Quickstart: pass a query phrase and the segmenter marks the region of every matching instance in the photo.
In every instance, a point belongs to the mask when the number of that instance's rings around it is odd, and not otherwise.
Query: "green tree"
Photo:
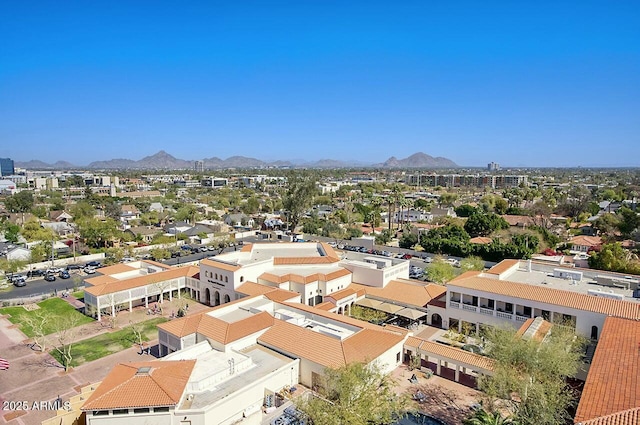
[[[463,420],[463,425],[515,425],[518,423],[511,418],[512,417],[505,418],[498,412],[491,413],[484,409],[485,408],[481,408],[476,411],[469,417]]]
[[[477,256],[471,256],[460,260],[460,267],[463,271],[467,271],[472,270],[480,271],[484,270],[485,265],[485,261],[481,258]]]
[[[602,246],[599,252],[595,252],[590,256],[588,261],[591,268],[595,269],[619,272],[625,272],[627,268],[628,262],[626,252],[619,243],[609,243]]]
[[[106,247],[107,242],[118,235],[117,222],[112,219],[108,219],[101,221],[94,218],[85,218],[77,222],[80,235],[88,246],[95,248]]]
[[[575,335],[573,327],[555,324],[543,341],[534,338],[526,339],[519,337],[514,329],[490,328],[485,334],[486,341],[485,354],[495,361],[493,374],[480,376],[479,387],[491,399],[502,399],[507,401],[517,423],[523,425],[562,425],[572,418],[568,410],[577,400],[576,393],[567,385],[567,378],[574,376],[580,367],[584,341]]]
[[[337,369],[326,369],[322,384],[317,389],[317,395],[306,398],[298,398],[297,407],[308,416],[314,425],[324,425],[347,424],[351,425],[390,424],[395,422],[406,410],[408,406],[407,398],[396,394],[394,380],[388,375],[383,373],[376,364],[352,363]]]
[[[636,212],[631,209],[626,207],[622,207],[618,212],[618,216],[620,217],[620,221],[618,227],[621,233],[626,237],[630,236],[640,225],[640,216]]]
[[[25,213],[31,211],[34,205],[34,199],[32,191],[24,190],[6,198],[4,202],[6,208],[9,212],[16,213]]]
[[[399,247],[406,249],[411,249],[417,244],[419,240],[418,235],[408,232],[404,231],[402,237],[399,241]]]
[[[89,202],[85,201],[80,201],[74,205],[70,209],[70,213],[73,217],[76,222],[85,218],[93,218],[95,215],[95,209]]]
[[[14,243],[18,242],[19,232],[20,234],[20,226],[12,223],[7,220],[0,222],[0,230],[3,234],[5,239],[10,243]]]
[[[429,281],[442,285],[443,285],[455,277],[455,271],[453,266],[442,259],[438,258],[429,265],[426,270],[428,282]]]
[[[478,211],[477,208],[471,205],[467,204],[463,204],[455,208],[456,215],[459,217],[469,217]]]
[[[453,205],[458,198],[458,194],[454,193],[447,192],[440,195],[439,200],[439,204],[444,207],[449,207],[453,206]]]
[[[312,174],[304,172],[302,173],[294,172],[287,175],[287,184],[285,192],[282,198],[283,207],[286,213],[288,228],[294,232],[303,215],[311,205],[316,190],[315,186],[316,180]]]
[[[496,231],[509,228],[509,224],[501,217],[494,213],[478,213],[470,215],[463,228],[473,237],[480,236],[487,236]]]
[[[620,217],[614,214],[608,213],[604,213],[597,218],[593,223],[593,227],[599,231],[602,235],[609,238],[613,238],[619,227],[621,222]]]

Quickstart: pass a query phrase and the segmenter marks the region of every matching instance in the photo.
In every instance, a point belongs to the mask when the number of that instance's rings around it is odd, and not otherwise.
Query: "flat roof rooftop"
[[[589,273],[584,273],[582,269],[561,268],[565,270],[579,272],[583,272],[582,280],[575,280],[553,276],[553,269],[558,267],[549,267],[549,270],[539,271],[534,270],[530,271],[519,269],[511,273],[504,280],[521,283],[552,288],[584,294],[588,294],[588,290],[598,290],[602,292],[616,294],[624,296],[624,300],[631,301],[640,302],[640,299],[633,298],[633,290],[627,290],[622,288],[612,287],[597,284],[595,280],[595,275],[604,275],[605,272],[594,270]],[[486,277],[484,273],[479,276]]]

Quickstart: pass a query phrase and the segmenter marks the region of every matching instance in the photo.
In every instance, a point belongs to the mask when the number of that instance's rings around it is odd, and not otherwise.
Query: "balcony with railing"
[[[491,309],[480,307],[480,314],[481,314],[489,316],[493,316],[494,315],[494,311],[495,310]]]
[[[513,320],[513,314],[507,312],[497,311],[496,312],[496,317],[509,320]]]
[[[449,303],[449,307],[457,309],[461,308],[460,307],[460,303],[452,300],[450,300]]]
[[[462,304],[462,309],[465,310],[469,311],[476,312],[478,311],[478,307],[473,305],[467,304]]]

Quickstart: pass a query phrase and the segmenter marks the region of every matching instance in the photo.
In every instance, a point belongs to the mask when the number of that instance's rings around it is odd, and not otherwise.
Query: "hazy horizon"
[[[20,162],[39,160],[49,163],[63,160],[78,165],[117,158],[139,159],[163,150],[180,159],[243,156],[269,161],[302,158],[310,162],[325,158],[375,163],[420,152],[449,159],[461,166],[482,167],[493,161],[505,167],[636,167],[640,160],[640,3],[568,2],[563,3],[461,2],[437,4],[430,2],[281,2],[272,4],[199,2],[177,5],[147,2],[67,4],[44,0],[36,6],[19,2],[2,5],[0,63],[0,155]]]

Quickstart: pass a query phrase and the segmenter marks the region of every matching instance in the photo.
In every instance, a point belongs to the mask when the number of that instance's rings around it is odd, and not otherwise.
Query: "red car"
[[[408,254],[405,254],[400,258],[405,259],[410,259],[414,257],[412,255],[407,253]]]

